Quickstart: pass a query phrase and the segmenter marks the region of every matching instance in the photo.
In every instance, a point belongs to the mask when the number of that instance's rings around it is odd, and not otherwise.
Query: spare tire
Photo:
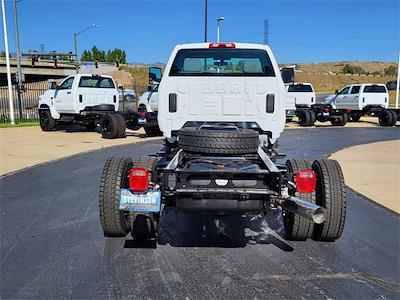
[[[257,131],[247,129],[237,130],[206,129],[190,128],[184,128],[179,131],[179,139],[178,144],[183,150],[196,153],[213,154],[243,154],[256,153],[259,145],[259,135]]]

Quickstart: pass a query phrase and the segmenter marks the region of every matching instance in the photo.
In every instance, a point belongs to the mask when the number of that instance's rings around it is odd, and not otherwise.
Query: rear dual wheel
[[[105,164],[102,174],[100,184],[99,200],[100,220],[105,236],[110,237],[125,237],[130,230],[132,235],[136,239],[148,239],[156,236],[159,214],[154,213],[145,215],[128,213],[119,209],[120,201],[120,190],[129,188],[129,171],[134,167],[144,167],[150,172],[150,179],[153,183],[157,181],[157,170],[156,172],[157,159],[153,157],[143,156],[138,156],[133,162],[131,158],[125,156],[119,157],[114,156],[108,159]]]
[[[315,114],[313,110],[300,110],[299,115],[298,113],[299,124],[300,126],[305,127],[309,126],[313,126],[316,120],[316,118]]]
[[[285,238],[291,240],[305,240],[311,237],[315,240],[320,241],[333,241],[339,238],[343,232],[346,215],[346,194],[344,178],[341,168],[337,161],[324,159],[315,160],[311,166],[306,160],[295,160],[291,159],[286,162],[286,166],[288,171],[288,179],[294,182],[296,173],[302,169],[311,169],[316,173],[317,183],[315,192],[308,194],[299,193],[291,187],[289,187],[289,193],[304,200],[318,205],[326,209],[326,220],[321,224],[316,224],[313,222],[292,213],[283,210],[283,217],[285,232]]]
[[[397,121],[398,116],[397,116],[396,112],[389,110],[384,110],[380,113],[379,118],[379,125],[381,126],[390,127],[395,125]]]
[[[349,115],[346,113],[342,113],[341,115],[335,118],[331,119],[331,122],[332,126],[345,126],[349,120]]]
[[[107,114],[102,117],[102,118],[100,122],[101,132],[103,138],[110,139],[121,138],[125,137],[126,126],[125,119],[119,114]]]
[[[314,224],[313,222],[291,212],[283,210],[282,212],[284,224],[285,231],[284,232],[284,237],[289,240],[305,240],[311,237],[313,232]],[[287,174],[288,178],[291,182],[295,182],[295,177],[298,172],[303,169],[311,169],[311,166],[309,162],[303,159],[291,159],[286,162]],[[304,200],[316,204],[315,192],[306,194],[297,192],[295,188],[289,185],[289,195],[296,196]]]

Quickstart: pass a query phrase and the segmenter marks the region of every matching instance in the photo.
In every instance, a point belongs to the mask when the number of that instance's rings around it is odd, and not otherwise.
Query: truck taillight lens
[[[148,189],[149,185],[149,172],[144,168],[134,168],[130,170],[129,179],[129,185],[131,190],[134,191],[140,192],[141,191],[145,191]]]
[[[210,43],[209,46],[209,48],[235,48],[235,44],[233,43]]]
[[[299,171],[296,175],[296,186],[297,190],[301,193],[311,193],[315,191],[316,187],[316,175],[314,171],[310,169],[304,169]]]

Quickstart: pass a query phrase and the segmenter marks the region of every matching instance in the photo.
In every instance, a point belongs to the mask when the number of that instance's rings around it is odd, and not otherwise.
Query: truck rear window
[[[288,88],[288,92],[313,92],[312,87],[309,85],[303,85],[300,84],[296,85],[290,85]]]
[[[82,76],[79,82],[79,87],[88,88],[115,88],[115,86],[112,79],[107,77],[93,76]]]
[[[364,87],[364,93],[386,93],[386,88],[384,86],[376,85],[369,85]]]
[[[274,77],[275,75],[271,61],[266,51],[255,49],[184,49],[179,50],[171,67],[170,76],[263,76]]]

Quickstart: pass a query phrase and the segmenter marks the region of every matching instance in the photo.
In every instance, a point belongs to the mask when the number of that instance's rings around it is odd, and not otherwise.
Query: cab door
[[[360,87],[359,85],[355,85],[351,88],[347,103],[348,108],[354,110],[358,110],[359,105],[358,107],[359,99]]]
[[[73,99],[74,101],[73,89],[72,89],[74,81],[74,76],[70,76],[65,79],[57,88],[54,98],[54,105],[58,113],[70,113],[74,112],[74,104]]]
[[[336,109],[346,109],[346,103],[348,100],[347,98],[349,95],[350,86],[347,86],[341,90],[337,95],[334,101]]]

